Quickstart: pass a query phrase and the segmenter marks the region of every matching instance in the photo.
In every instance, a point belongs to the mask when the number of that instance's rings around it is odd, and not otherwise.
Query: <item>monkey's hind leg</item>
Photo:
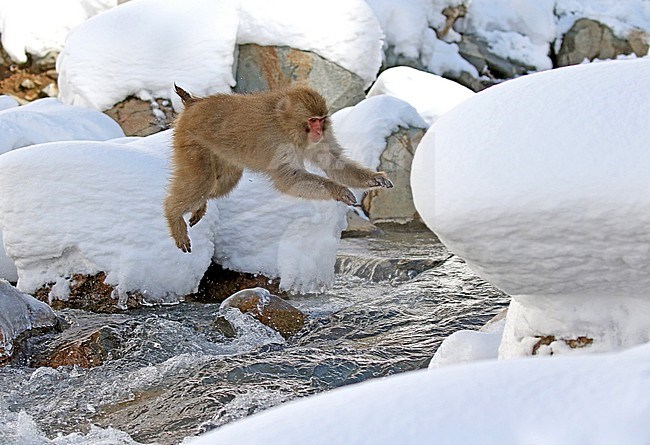
[[[191,253],[191,245],[188,233],[187,225],[183,217],[185,213],[190,212],[194,213],[189,224],[194,225],[204,214],[210,184],[203,175],[194,176],[182,179],[180,176],[174,175],[169,191],[164,203],[164,211],[167,221],[170,233],[175,242],[177,247],[184,252]]]

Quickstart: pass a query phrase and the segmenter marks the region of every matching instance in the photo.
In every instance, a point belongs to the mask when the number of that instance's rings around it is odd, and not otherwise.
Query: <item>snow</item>
[[[644,321],[650,316],[647,288],[650,284],[650,237],[646,229],[650,223],[650,186],[647,180],[650,158],[647,147],[650,131],[644,120],[650,111],[650,93],[637,87],[650,81],[650,60],[644,58],[569,67],[522,77],[491,88],[467,100],[443,116],[428,131],[415,154],[411,179],[416,207],[425,222],[453,252],[460,256],[482,277],[514,297],[499,353],[502,358],[528,354],[541,336],[552,335],[558,340],[546,353],[567,352],[566,342],[582,337],[594,340],[585,350],[594,351],[616,350],[650,340],[650,329]]]
[[[63,46],[67,33],[93,15],[117,5],[118,0],[59,0],[55,2],[48,0],[23,0],[19,1],[5,0],[0,0],[0,32],[2,46],[14,62],[23,64],[28,61],[28,54],[41,58],[50,52],[59,52]]]
[[[491,443],[506,445],[545,443],[559,445],[623,443],[627,445],[646,444],[650,433],[650,402],[647,397],[650,387],[650,344],[623,352],[585,356],[481,362],[464,366],[452,366],[435,370],[412,372],[337,389],[326,393],[290,402],[240,421],[229,424],[195,439],[186,439],[182,445],[254,444],[287,445],[308,443],[313,444],[429,444],[433,443],[465,445]]]
[[[472,0],[468,5],[467,15],[459,25],[459,30],[463,33],[475,35],[488,42],[488,46],[494,53],[506,58],[524,63],[537,70],[552,69],[552,63],[549,57],[549,44],[556,38],[556,19],[554,13],[555,0],[537,0],[533,2],[526,0]]]
[[[436,75],[421,71],[408,67],[403,66],[390,68],[381,73],[367,94],[368,97],[386,94],[396,97],[407,102],[414,107],[428,125],[433,124],[438,117],[448,111],[461,102],[473,96],[473,91],[455,82]]]
[[[376,19],[369,7],[361,0],[338,0],[330,2],[318,14],[318,20],[313,20],[312,8],[295,8],[295,2],[285,0],[271,3],[260,0],[196,0],[181,2],[170,0],[143,0],[126,3],[90,19],[70,33],[58,61],[60,99],[65,103],[85,106],[103,110],[131,95],[146,99],[153,97],[170,98],[174,81],[199,97],[229,90],[236,83],[233,75],[234,55],[238,44],[282,45],[315,52],[362,77],[368,86],[375,77],[381,63],[382,34]],[[145,21],[156,26],[140,26]]]
[[[92,274],[102,271],[107,272],[106,283],[115,285],[120,298],[130,291],[140,291],[147,302],[175,302],[179,296],[192,292],[209,264],[214,250],[211,226],[217,216],[211,211],[191,233],[196,247],[192,255],[186,255],[179,251],[169,237],[162,213],[162,206],[167,180],[167,160],[165,151],[155,154],[160,139],[168,136],[170,132],[150,138],[150,151],[140,149],[140,141],[129,144],[84,141],[57,142],[26,147],[0,156],[0,225],[3,231],[5,251],[13,260],[18,270],[18,288],[31,293],[46,282],[58,283],[53,297],[66,298],[66,284],[61,281],[76,273]]]
[[[416,61],[424,66],[428,71],[440,75],[447,75],[460,76],[461,72],[466,72],[475,77],[479,76],[476,68],[459,55],[457,43],[439,40],[433,28],[435,24],[444,24],[444,18],[441,13],[443,5],[439,2],[433,3],[422,0],[410,0],[398,2],[387,0],[368,0],[368,4],[371,6],[379,21],[386,38],[384,46],[386,62],[389,67],[402,63],[403,59]],[[440,7],[439,11],[435,10],[436,5]],[[444,4],[452,4],[445,0]]]
[[[11,108],[16,107],[19,105],[18,101],[12,97],[7,95],[0,95],[0,111]]]
[[[0,154],[25,146],[47,142],[73,140],[106,140],[115,138],[124,137],[124,133],[118,124],[109,117],[99,111],[64,105],[54,98],[47,98],[34,101],[25,105],[17,107],[11,107],[0,111],[0,133],[2,137],[0,141]]]
[[[57,322],[56,316],[52,310],[48,305],[37,300],[31,296],[20,292],[5,280],[0,279],[0,360],[7,356],[11,356],[13,348],[12,341],[22,333],[33,328],[38,328],[55,325]]]
[[[621,38],[627,38],[632,32],[646,31],[650,30],[650,5],[647,1],[641,0],[624,1],[610,0],[585,1],[575,0],[556,0],[556,13],[559,17],[557,33],[558,38],[562,37],[573,25],[579,18],[589,18],[600,22],[611,28],[615,35]]]

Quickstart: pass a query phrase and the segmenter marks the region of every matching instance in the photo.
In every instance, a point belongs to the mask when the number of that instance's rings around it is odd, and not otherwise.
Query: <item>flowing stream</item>
[[[289,296],[289,301],[310,316],[306,328],[288,340],[249,317],[234,311],[226,315],[238,334],[230,339],[214,326],[220,308],[217,304],[186,303],[175,306],[144,308],[117,314],[97,314],[68,309],[59,313],[75,328],[99,327],[110,333],[111,357],[103,365],[87,369],[77,367],[31,368],[15,364],[0,369],[0,445],[34,445],[127,444],[144,443],[179,444],[186,438],[292,399],[373,378],[426,367],[437,347],[446,336],[460,329],[477,329],[508,304],[508,297],[474,275],[460,259],[450,254],[434,235],[423,229],[393,227],[372,238],[343,239],[337,263],[337,278],[334,287],[325,293]]]

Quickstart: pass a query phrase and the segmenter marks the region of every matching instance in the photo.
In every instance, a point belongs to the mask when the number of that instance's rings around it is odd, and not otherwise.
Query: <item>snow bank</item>
[[[291,402],[225,426],[196,439],[186,439],[183,445],[254,444],[284,445],[299,444],[427,444],[435,443],[459,445],[494,443],[509,445],[544,443],[559,445],[623,443],[627,445],[645,445],[650,434],[650,404],[647,395],[650,390],[650,346],[645,345],[629,351],[600,355],[532,360],[524,359],[502,362],[493,361],[428,371],[412,372],[337,389],[326,393]]]
[[[375,77],[381,63],[381,30],[370,8],[361,0],[335,0],[320,10],[316,21],[312,8],[296,8],[295,2],[284,0],[270,3],[260,0],[194,0],[183,2],[168,0],[143,0],[136,2],[128,2],[89,20],[69,35],[58,61],[60,99],[65,103],[105,109],[131,95],[146,99],[152,96],[170,98],[172,84],[176,82],[198,96],[230,91],[235,82],[233,75],[234,55],[237,43],[256,43],[264,45],[284,45],[315,52],[358,74],[369,84]],[[152,26],[142,26],[143,22]]]
[[[433,124],[437,118],[464,100],[473,96],[473,91],[453,81],[425,72],[404,66],[391,68],[381,73],[367,94],[368,97],[386,94],[393,96],[407,102],[415,108],[428,125]]]
[[[650,340],[650,328],[640,320],[650,317],[647,289],[650,285],[650,237],[647,228],[650,223],[650,184],[646,178],[650,167],[650,153],[647,149],[650,131],[644,119],[650,111],[650,93],[637,87],[650,81],[650,59],[638,59],[577,66],[540,73],[509,81],[477,94],[441,117],[423,138],[414,159],[411,179],[415,205],[425,222],[453,252],[462,257],[481,276],[514,297],[499,354],[503,357],[529,353],[541,336],[554,335],[557,347],[545,352],[565,352],[565,345],[581,336],[594,341],[587,348],[592,351],[618,349]]]
[[[91,16],[117,5],[118,0],[59,0],[55,2],[48,0],[22,0],[18,1],[4,0],[0,2],[0,34],[2,46],[14,62],[23,63],[28,62],[28,54],[41,58],[51,51],[60,51],[63,46],[67,33]]]
[[[31,296],[20,292],[6,281],[0,278],[0,361],[5,358],[12,355],[13,349],[12,341],[22,333],[31,329],[53,326],[57,323],[56,315],[48,305],[37,300]]]
[[[18,101],[12,97],[7,95],[0,95],[0,111],[11,108],[16,107],[19,105]]]
[[[30,145],[56,141],[77,140],[106,140],[115,138],[124,137],[124,133],[118,124],[109,117],[100,112],[84,108],[64,105],[54,98],[47,98],[38,100],[19,107],[11,107],[0,111],[0,133],[2,137],[0,141],[0,154],[18,148]]]
[[[104,270],[107,274],[106,282],[115,286],[119,296],[124,297],[128,291],[141,291],[146,302],[176,302],[179,296],[192,292],[208,266],[214,249],[211,226],[217,216],[211,211],[191,233],[196,248],[191,255],[182,254],[170,239],[162,212],[162,207],[167,179],[166,140],[158,154],[154,154],[163,139],[168,133],[130,144],[113,144],[109,142],[60,142],[31,146],[0,155],[0,226],[3,231],[5,251],[14,261],[18,271],[18,288],[29,293],[45,283],[57,282],[53,297],[66,299],[66,279],[75,273],[93,274]],[[148,151],[137,146],[148,142],[153,146]]]

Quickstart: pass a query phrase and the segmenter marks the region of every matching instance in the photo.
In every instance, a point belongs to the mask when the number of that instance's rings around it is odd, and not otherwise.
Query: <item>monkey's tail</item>
[[[175,83],[174,82],[174,87],[177,94],[181,99],[183,103],[186,108],[188,107],[199,100],[191,95],[190,93],[180,87]]]

